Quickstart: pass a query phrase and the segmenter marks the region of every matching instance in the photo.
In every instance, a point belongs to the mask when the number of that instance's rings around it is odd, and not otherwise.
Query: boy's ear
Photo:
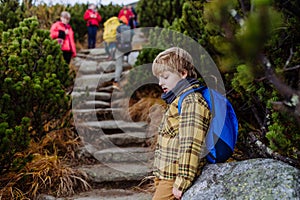
[[[184,79],[186,78],[188,74],[187,70],[183,70],[181,74],[181,78]]]

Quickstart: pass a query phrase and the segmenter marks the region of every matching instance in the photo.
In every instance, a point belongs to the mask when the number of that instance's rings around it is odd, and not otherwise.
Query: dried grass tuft
[[[81,172],[70,167],[71,162],[75,157],[75,151],[81,144],[79,139],[70,128],[65,128],[53,131],[48,134],[39,142],[31,142],[27,151],[15,154],[16,158],[23,159],[28,158],[29,155],[33,155],[33,159],[29,162],[18,172],[11,172],[4,174],[0,177],[0,200],[5,199],[35,199],[40,193],[50,194],[58,197],[63,196],[67,196],[75,194],[78,191],[85,191],[91,188],[87,181],[87,176]]]
[[[163,115],[164,112],[166,108],[166,103],[161,99],[150,97],[144,97],[134,104],[129,108],[129,114],[131,117],[133,121],[146,121],[148,124],[148,128],[147,133],[149,137],[148,136],[147,145],[151,147],[150,148],[154,149],[156,145],[158,130],[158,128],[161,122]]]
[[[150,193],[154,193],[155,191],[155,187],[154,182],[155,176],[148,176],[144,178],[143,178],[140,183],[136,186],[133,187],[133,189],[139,191],[139,192]]]

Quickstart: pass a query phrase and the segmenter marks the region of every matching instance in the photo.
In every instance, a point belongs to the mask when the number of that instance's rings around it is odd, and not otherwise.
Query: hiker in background
[[[86,22],[86,24],[88,28],[88,49],[95,48],[96,42],[97,30],[102,19],[100,15],[97,11],[96,9],[96,5],[94,4],[89,4],[88,8],[85,12],[83,17]]]
[[[127,20],[127,24],[123,19],[122,21],[128,25],[132,17],[133,19],[134,17],[134,15],[130,9],[125,5],[124,5],[122,9],[119,11],[118,17],[121,21],[121,18],[124,16]]]
[[[132,29],[136,28],[138,25],[137,18],[137,14],[133,6],[128,6],[128,9],[131,10],[131,11],[134,15],[134,17],[131,17],[129,23],[129,24],[131,28]]]
[[[119,84],[122,71],[123,71],[123,65],[124,55],[128,55],[130,52],[132,48],[131,42],[133,34],[133,33],[130,27],[125,23],[123,22],[127,20],[125,18],[124,21],[120,20],[120,24],[121,23],[117,28],[117,46],[115,55],[116,57],[116,65],[115,76],[113,84],[113,88],[116,89],[120,90],[120,84]]]
[[[56,39],[61,46],[61,49],[63,53],[64,60],[69,64],[71,60],[71,58],[76,56],[76,48],[74,40],[74,33],[69,23],[71,16],[69,12],[65,11],[63,11],[60,16],[60,21],[55,22],[51,27],[50,30],[50,35],[52,39]]]
[[[156,190],[152,200],[180,199],[185,191],[189,188],[194,180],[201,172],[206,162],[204,154],[204,142],[209,128],[211,117],[211,113],[206,102],[201,93],[191,93],[182,101],[181,114],[179,115],[177,106],[180,94],[192,88],[197,88],[200,84],[196,78],[196,74],[193,63],[193,59],[189,53],[182,49],[177,47],[172,47],[160,53],[155,59],[152,66],[152,72],[159,80],[159,84],[163,91],[162,98],[168,105],[160,126],[158,134],[156,150],[155,151],[154,164],[155,186]]]
[[[107,60],[111,60],[115,58],[115,53],[116,49],[117,37],[116,39],[117,33],[117,28],[120,24],[119,19],[116,17],[112,17],[105,21],[104,26],[103,38],[105,47],[105,50],[108,56]]]

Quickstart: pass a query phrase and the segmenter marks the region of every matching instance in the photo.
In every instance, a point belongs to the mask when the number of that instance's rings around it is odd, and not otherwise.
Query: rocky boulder
[[[240,162],[234,162],[218,164],[208,164],[204,169],[201,176],[196,180],[192,187],[187,190],[182,199],[183,200],[195,200],[220,199],[224,200],[239,199],[249,199],[253,200],[270,199],[300,199],[300,170],[282,162],[270,159],[253,159]]]

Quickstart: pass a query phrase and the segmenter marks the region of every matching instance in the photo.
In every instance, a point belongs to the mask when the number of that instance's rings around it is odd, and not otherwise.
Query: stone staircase
[[[147,122],[133,122],[128,115],[128,108],[124,107],[124,102],[129,101],[124,96],[123,92],[112,88],[112,82],[114,77],[115,61],[106,61],[107,56],[103,47],[89,50],[83,50],[79,52],[73,63],[78,70],[72,95],[73,102],[72,109],[77,132],[84,142],[84,146],[82,149],[83,155],[88,155],[96,159],[98,163],[91,165],[85,164],[77,168],[87,174],[91,185],[105,185],[105,183],[114,183],[117,185],[123,185],[127,182],[138,184],[144,178],[151,175],[151,169],[153,157],[153,151],[147,145],[147,140],[152,137],[147,132]],[[128,190],[122,192],[118,191],[117,197],[110,198],[106,194],[104,199],[130,199],[130,194],[135,199],[151,199],[151,195],[146,193],[138,193]],[[123,78],[131,68],[133,63],[123,61]],[[97,194],[95,199],[102,199],[100,190],[95,190],[93,194]],[[78,195],[67,199],[82,199],[81,197],[86,195]],[[127,60],[133,60],[137,53],[132,53]],[[91,194],[88,199],[94,199]],[[113,195],[117,191],[111,191]],[[106,189],[104,193],[107,193]]]

